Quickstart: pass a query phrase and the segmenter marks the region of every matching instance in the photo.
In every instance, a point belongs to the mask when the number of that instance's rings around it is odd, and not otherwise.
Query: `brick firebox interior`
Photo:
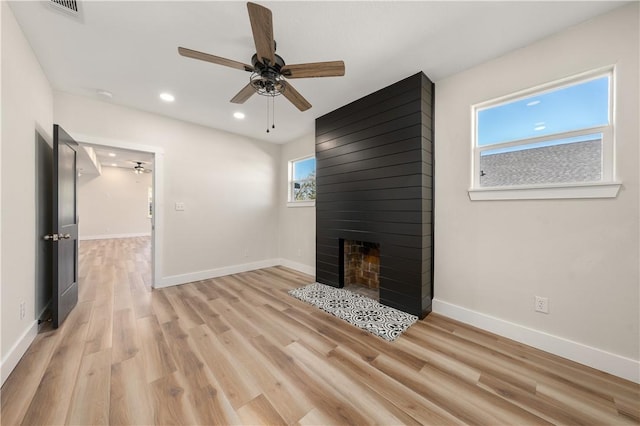
[[[344,285],[361,285],[373,289],[379,289],[380,258],[380,245],[377,243],[364,242],[358,241],[344,240]]]

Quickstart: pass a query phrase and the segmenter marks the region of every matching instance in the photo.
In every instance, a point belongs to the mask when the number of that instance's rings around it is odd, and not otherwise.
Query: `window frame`
[[[616,181],[615,158],[615,66],[608,66],[567,77],[486,101],[471,105],[471,180],[468,192],[471,200],[543,199],[564,198],[609,198],[616,197],[621,183]],[[483,110],[514,102],[522,99],[555,91],[574,85],[588,82],[605,76],[609,76],[609,124],[570,131],[560,132],[547,135],[506,141],[482,146],[478,146],[478,113]],[[601,180],[592,182],[539,184],[490,187],[480,186],[480,158],[482,152],[580,136],[589,134],[602,133],[602,149]]]
[[[314,207],[316,199],[310,200],[297,200],[293,199],[294,189],[293,185],[297,182],[293,180],[294,170],[294,165],[295,163],[311,159],[315,159],[315,155],[309,155],[289,160],[288,162],[287,197],[287,207]],[[316,167],[317,165],[317,158],[316,160]]]

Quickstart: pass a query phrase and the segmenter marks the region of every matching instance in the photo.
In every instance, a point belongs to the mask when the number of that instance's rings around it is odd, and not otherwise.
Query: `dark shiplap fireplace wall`
[[[433,250],[432,190],[433,102],[433,84],[423,73],[419,73],[316,119],[317,198],[316,203],[316,278],[318,282],[338,287],[342,286],[343,263],[341,239],[367,242],[380,244],[380,303],[423,317],[431,311]]]

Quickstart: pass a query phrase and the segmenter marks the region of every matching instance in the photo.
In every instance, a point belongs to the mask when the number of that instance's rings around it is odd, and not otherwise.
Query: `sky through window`
[[[605,125],[609,124],[609,76],[603,76],[598,78],[569,86],[480,110],[477,113],[477,145],[481,146],[542,136]]]
[[[316,166],[316,162],[315,158],[310,158],[308,159],[294,162],[293,179],[294,181],[298,181],[306,179],[315,171]]]

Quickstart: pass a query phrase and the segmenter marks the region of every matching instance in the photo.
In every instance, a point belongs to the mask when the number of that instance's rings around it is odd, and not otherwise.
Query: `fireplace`
[[[340,243],[343,248],[343,273],[340,281],[343,287],[377,300],[379,299],[380,275],[380,244],[376,243],[351,240],[340,239]]]
[[[379,303],[422,317],[430,312],[433,289],[433,108],[434,84],[421,72],[316,119],[316,281],[336,287],[348,286],[354,279],[359,286],[377,286]],[[353,258],[343,256],[366,249],[378,254],[375,267],[370,263],[352,270],[352,265],[360,262],[360,255]],[[354,247],[353,243],[345,249],[345,241],[360,242]]]

